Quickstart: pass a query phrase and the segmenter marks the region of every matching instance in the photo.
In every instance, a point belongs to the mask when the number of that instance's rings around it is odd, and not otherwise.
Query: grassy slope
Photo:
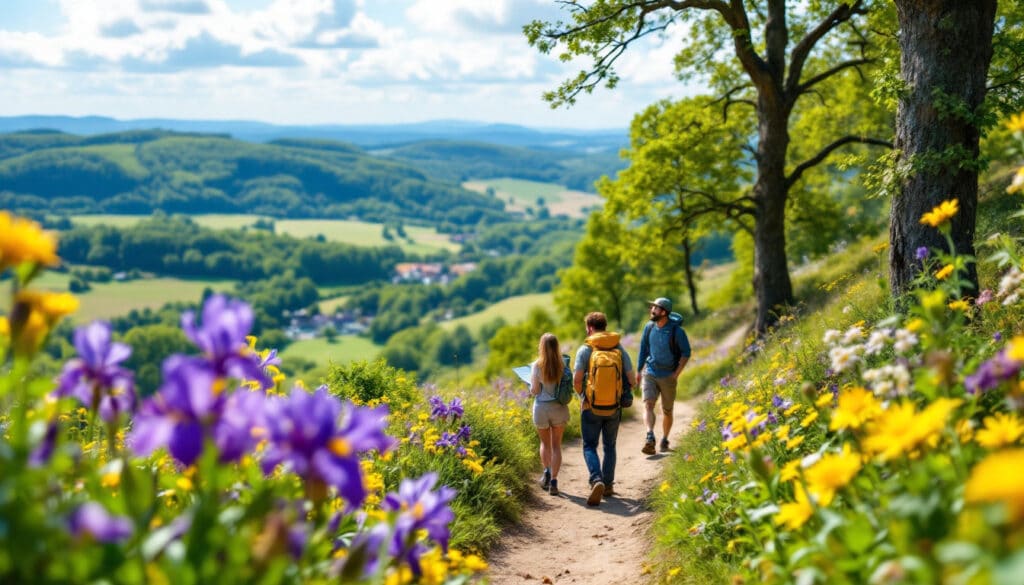
[[[365,338],[353,336],[339,336],[334,343],[330,343],[325,339],[321,338],[295,341],[282,352],[282,357],[296,357],[312,361],[320,365],[331,363],[344,364],[360,360],[374,360],[382,347]]]
[[[508,298],[493,304],[484,310],[473,314],[442,323],[440,327],[449,331],[454,329],[459,325],[464,325],[472,332],[477,331],[480,326],[499,317],[504,318],[507,323],[515,323],[524,319],[531,309],[538,306],[547,309],[552,308],[552,295],[548,293],[537,293],[516,296]]]
[[[508,210],[523,212],[527,209],[536,209],[538,197],[543,197],[546,205],[553,215],[565,214],[570,217],[585,217],[588,209],[601,205],[603,200],[594,194],[570,190],[561,185],[528,180],[508,178],[497,178],[463,182],[462,186],[467,189],[483,193],[492,188],[499,199],[508,203]]]

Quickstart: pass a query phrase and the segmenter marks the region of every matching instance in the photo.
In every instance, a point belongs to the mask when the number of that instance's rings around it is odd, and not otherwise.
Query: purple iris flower
[[[262,464],[265,473],[269,473],[279,464],[285,464],[289,470],[309,481],[318,481],[338,489],[350,508],[359,506],[366,497],[358,455],[362,452],[373,450],[384,451],[391,447],[394,441],[385,432],[385,419],[388,413],[387,407],[368,408],[345,404],[327,392],[326,387],[322,386],[312,393],[296,387],[288,397],[268,399],[266,415],[269,442]]]
[[[32,452],[29,456],[29,467],[40,467],[46,464],[50,459],[56,446],[56,441],[59,428],[55,420],[48,423],[43,439],[37,447]]]
[[[250,350],[246,338],[250,333],[253,323],[253,313],[251,307],[243,301],[230,299],[222,295],[211,295],[204,304],[202,312],[202,325],[196,325],[196,314],[192,311],[184,312],[181,318],[181,326],[186,335],[202,352],[205,358],[209,360],[218,376],[259,382],[264,389],[270,387],[273,383],[263,370],[259,356]]]
[[[205,437],[212,437],[219,450],[219,460],[223,462],[238,460],[253,445],[252,428],[262,422],[264,396],[258,393],[238,391],[229,395],[215,390],[222,382],[206,360],[190,356],[174,355],[166,359],[163,365],[164,383],[154,395],[144,402],[135,418],[128,442],[135,454],[147,455],[159,447],[167,447],[171,455],[184,465],[191,465],[201,454]]]
[[[278,366],[281,364],[281,360],[278,356],[277,349],[272,349],[267,353],[266,357],[260,359],[259,363],[259,367],[264,368],[268,366]]]
[[[345,562],[350,562],[354,559],[365,559],[362,569],[362,574],[367,577],[371,577],[377,573],[381,554],[384,550],[385,546],[389,546],[390,528],[388,524],[382,522],[375,525],[370,529],[359,531],[353,539]],[[352,554],[361,549],[365,554]]]
[[[76,330],[74,334],[74,344],[79,356],[66,362],[57,380],[58,386],[54,393],[58,397],[72,396],[89,408],[97,409],[102,419],[107,422],[114,422],[121,413],[133,411],[136,405],[133,373],[118,365],[131,355],[131,348],[123,343],[111,341],[111,327],[108,323],[97,321]]]
[[[438,479],[437,473],[430,472],[417,479],[404,479],[400,484],[398,493],[389,493],[381,504],[383,509],[397,511],[399,515],[395,523],[389,550],[392,557],[401,559],[408,563],[415,576],[422,574],[418,558],[426,548],[415,540],[417,531],[423,530],[446,551],[450,535],[449,525],[455,516],[448,503],[455,497],[456,493],[452,488],[443,485],[436,491],[432,491]]]
[[[792,401],[783,398],[776,393],[772,398],[772,406],[777,409],[784,411],[788,409],[793,405]]]
[[[964,382],[966,391],[971,394],[982,393],[994,389],[1003,382],[1016,377],[1021,369],[1022,363],[1008,358],[1005,351],[1001,351],[992,358],[982,363],[975,372],[965,378]]]
[[[440,395],[434,395],[429,398],[428,402],[430,406],[430,419],[434,420],[448,417],[448,408]]]
[[[451,400],[448,406],[448,414],[453,420],[457,420],[461,418],[464,414],[464,407],[461,398],[456,397]]]
[[[997,331],[993,333],[992,337],[994,341],[999,342],[1002,340],[1002,336],[1001,332]]]
[[[442,433],[442,437],[435,442],[435,447],[442,448],[454,448],[458,443],[458,436],[446,431]]]
[[[706,420],[701,420],[697,428],[698,432],[702,432],[706,430],[707,426]]]
[[[92,537],[97,541],[105,543],[111,543],[123,540],[131,536],[133,532],[133,526],[129,518],[111,515],[103,506],[95,502],[88,502],[75,509],[68,521],[69,532],[76,538]]]
[[[915,257],[918,261],[922,261],[926,259],[929,255],[929,250],[926,246],[921,246],[916,249],[915,253]]]
[[[471,427],[468,425],[462,425],[457,432],[456,437],[458,441],[469,441],[471,434]]]

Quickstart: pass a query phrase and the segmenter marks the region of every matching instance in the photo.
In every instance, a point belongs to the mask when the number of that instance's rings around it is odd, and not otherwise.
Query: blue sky
[[[566,65],[528,46],[521,32],[522,25],[536,18],[551,19],[561,15],[553,0],[1,0],[0,19],[0,111],[5,115],[35,114],[100,115],[121,118],[251,119],[281,124],[363,124],[458,119],[549,127],[603,128],[626,127],[634,114],[655,100],[695,93],[672,77],[672,56],[682,33],[670,30],[666,39],[651,39],[619,59],[620,86],[612,91],[601,89],[581,98],[574,107],[552,110],[539,96],[587,64],[584,60]]]

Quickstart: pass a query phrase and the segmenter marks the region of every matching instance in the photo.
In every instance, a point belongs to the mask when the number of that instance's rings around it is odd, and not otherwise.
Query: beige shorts
[[[673,409],[676,396],[676,381],[669,377],[664,377],[658,378],[646,373],[645,373],[642,380],[641,387],[643,400],[646,402],[655,402],[660,396],[662,403],[662,412],[669,415],[673,414]]]
[[[568,422],[570,417],[569,412],[568,405],[562,405],[555,401],[545,402],[540,402],[535,400],[533,407],[533,421],[536,428],[541,430],[557,426],[565,426]]]

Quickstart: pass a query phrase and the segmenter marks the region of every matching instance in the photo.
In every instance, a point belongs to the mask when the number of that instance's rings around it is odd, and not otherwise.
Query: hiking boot
[[[645,454],[650,455],[655,453],[655,437],[653,433],[647,433],[646,441],[642,449],[642,453]]]
[[[604,487],[603,498],[607,499],[616,495],[611,484]]]
[[[590,506],[595,506],[599,505],[605,490],[605,484],[601,481],[596,481],[591,486],[591,493],[587,500],[587,504]]]
[[[542,490],[547,491],[549,490],[551,483],[551,476],[550,472],[547,468],[543,474],[541,479],[539,483]]]
[[[663,438],[660,443],[660,444],[659,448],[661,453],[669,452],[669,442],[667,438]]]
[[[553,496],[559,495],[559,491],[557,481],[557,479],[551,479],[550,481],[549,494]]]

